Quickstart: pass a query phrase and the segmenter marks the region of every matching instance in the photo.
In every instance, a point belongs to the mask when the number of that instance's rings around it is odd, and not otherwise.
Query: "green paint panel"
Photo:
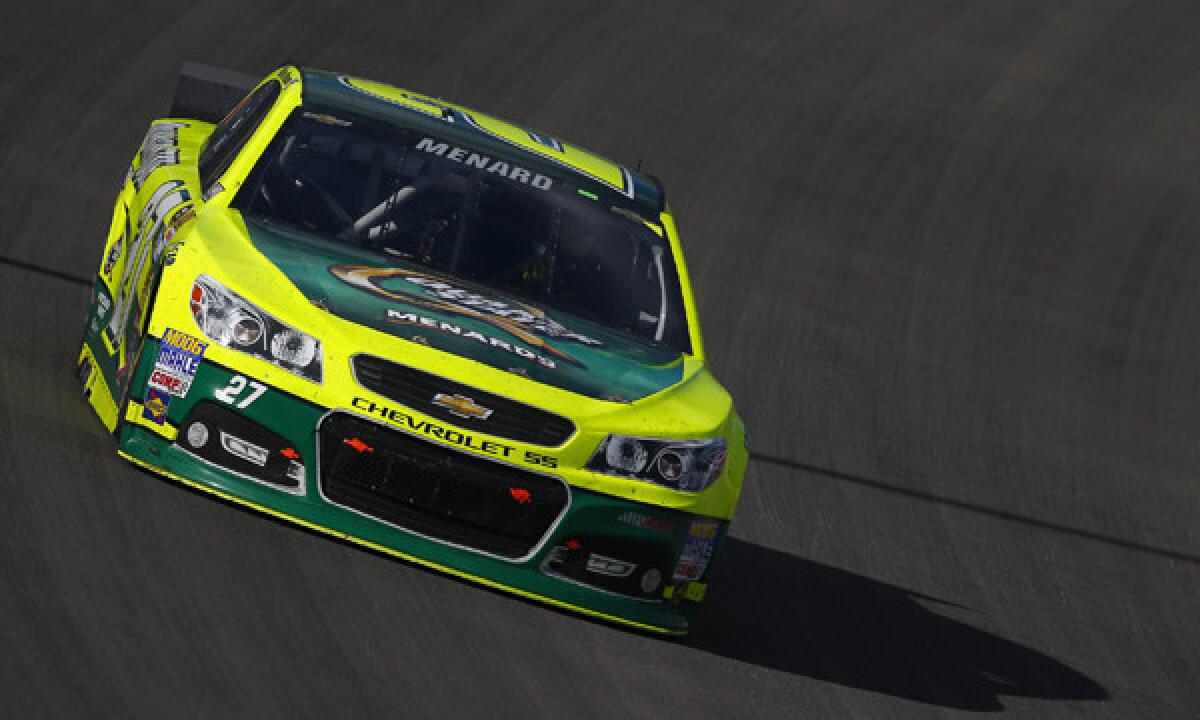
[[[534,333],[534,342],[518,337],[494,322],[496,315],[483,319],[451,310],[426,288],[398,276],[374,281],[372,292],[352,285],[330,271],[337,266],[370,266],[383,272],[406,270],[419,274],[428,272],[420,266],[391,263],[379,256],[297,230],[247,217],[245,223],[255,247],[284,272],[308,299],[344,319],[407,339],[420,338],[418,342],[504,370],[520,369],[530,379],[593,398],[633,401],[665,389],[682,380],[683,362],[678,355],[645,345],[595,324],[564,315],[547,313],[547,318],[569,332],[595,340],[598,345],[572,340],[569,334]],[[488,293],[464,282],[447,279],[448,283],[479,294]],[[517,302],[490,292],[487,296],[512,306]]]

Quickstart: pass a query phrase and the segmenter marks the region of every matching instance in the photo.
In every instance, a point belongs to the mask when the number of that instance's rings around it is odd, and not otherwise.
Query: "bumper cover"
[[[363,417],[352,408],[325,408],[272,388],[246,408],[225,407],[280,438],[304,469],[301,481],[291,488],[235,471],[236,462],[219,463],[189,450],[185,424],[199,404],[212,402],[236,373],[207,360],[200,366],[187,397],[173,397],[157,422],[141,406],[150,369],[158,352],[157,341],[147,338],[119,435],[120,454],[131,462],[201,490],[321,532],[473,582],[586,615],[651,632],[684,635],[713,568],[712,557],[727,523],[569,486],[565,509],[530,552],[509,558],[404,527],[329,499],[321,472],[322,423],[330,417]],[[456,458],[458,451],[435,444],[434,448]],[[631,558],[625,548],[651,548]],[[399,430],[387,429],[407,442],[413,440]]]

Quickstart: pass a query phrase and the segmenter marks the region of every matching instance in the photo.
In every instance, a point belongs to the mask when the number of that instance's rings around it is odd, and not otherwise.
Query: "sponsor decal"
[[[167,327],[163,335],[153,371],[150,380],[150,386],[172,396],[183,397],[188,394],[192,381],[195,376],[208,343],[190,335]]]
[[[437,393],[433,398],[432,403],[445,409],[453,415],[468,419],[474,418],[482,420],[486,420],[494,412],[489,408],[479,405],[471,398],[459,394],[449,395],[442,393]]]
[[[167,412],[171,401],[171,396],[158,390],[153,388],[149,388],[144,400],[142,418],[159,425],[165,424]]]
[[[108,311],[113,310],[113,301],[108,298],[108,294],[101,288],[101,283],[96,282],[96,295],[91,300],[91,304],[95,307],[95,311],[91,315],[91,321],[89,324],[92,332],[100,332],[100,326],[107,322],[108,316]]]
[[[549,190],[553,185],[552,179],[539,173],[535,173],[518,165],[501,160],[427,137],[423,137],[415,144],[416,149],[472,167],[542,190]]]
[[[627,511],[617,516],[618,521],[625,524],[650,530],[655,532],[668,533],[674,530],[676,526],[675,521],[658,518],[634,511]]]
[[[618,578],[628,577],[637,568],[635,564],[590,552],[587,560],[586,569],[590,572]]]
[[[99,288],[99,284],[97,284],[97,293],[94,300],[96,307],[96,317],[102,322],[111,309],[111,300],[105,292]]]
[[[721,525],[719,521],[705,519],[703,520],[693,520],[673,574],[673,580],[676,586],[699,580],[703,575],[711,558],[719,536]]]
[[[573,331],[548,316],[538,307],[513,301],[504,301],[457,286],[434,276],[403,268],[384,268],[356,265],[336,265],[328,268],[333,276],[356,288],[381,298],[480,320],[520,340],[534,349],[535,354],[581,366],[579,361],[547,342],[546,338],[592,347],[603,347],[601,341]],[[397,290],[384,286],[384,281],[399,280],[403,283]],[[521,355],[516,349],[513,345],[513,354]]]
[[[156,367],[152,372],[149,381],[149,386],[158,389],[168,394],[178,396],[184,396],[190,388],[190,378],[180,374],[161,369]]]
[[[146,135],[139,151],[139,164],[136,170],[131,170],[130,178],[135,188],[139,191],[150,174],[161,167],[178,165],[180,160],[178,144],[178,130],[187,127],[187,123],[173,122],[165,122],[152,125]]]
[[[185,223],[195,218],[195,206],[189,203],[175,212],[171,219],[169,224],[172,230],[177,230]]]
[[[126,219],[126,233],[116,240],[105,260],[102,270],[102,274],[106,277],[111,277],[112,272],[123,250],[128,229],[128,219]]]
[[[401,271],[406,273],[405,281],[421,288],[425,293],[460,309],[462,315],[464,310],[517,325],[539,336],[553,338],[589,346],[603,346],[602,341],[574,332],[547,316],[541,309],[525,304],[505,302],[463,289],[437,278],[409,271]]]
[[[175,235],[185,224],[194,219],[196,215],[194,205],[189,203],[176,210],[168,222],[164,231],[159,246],[155,248],[164,265],[172,265],[175,261],[183,242],[174,240]]]
[[[490,347],[494,347],[550,369],[556,369],[557,365],[554,360],[517,344],[472,330],[467,329],[455,324],[414,313],[401,312],[389,307],[386,316],[389,322],[402,325],[427,327],[443,333],[470,339]]]
[[[401,409],[381,404],[367,398],[355,397],[350,404],[357,410],[370,416],[382,419],[403,429],[435,439],[441,442],[466,448],[483,454],[547,468],[557,467],[557,458],[532,451],[522,452],[512,445],[496,441],[483,439],[471,434],[426,420],[418,419]]]
[[[267,449],[221,430],[220,437],[222,447],[230,454],[261,467],[265,466],[270,454]]]
[[[156,188],[147,201],[137,222],[138,233],[126,251],[123,274],[116,295],[115,309],[106,330],[114,346],[124,350],[120,360],[120,368],[127,367],[135,344],[127,342],[126,334],[131,330],[136,332],[141,328],[142,312],[146,305],[153,277],[153,259],[159,257],[163,249],[162,237],[165,231],[165,220],[174,209],[190,199],[189,193],[182,181],[172,180],[163,183]]]

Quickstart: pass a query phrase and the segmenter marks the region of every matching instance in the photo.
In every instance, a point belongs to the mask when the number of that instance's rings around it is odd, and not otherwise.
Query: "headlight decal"
[[[194,319],[204,335],[219,345],[263,359],[299,376],[316,383],[322,382],[323,360],[321,344],[319,340],[280,321],[249,302],[209,276],[200,274],[195,281],[191,290],[190,305]]]
[[[661,485],[685,492],[700,492],[713,484],[723,471],[726,458],[726,444],[722,438],[694,440],[674,440],[639,438],[611,433],[600,445],[587,466],[592,471]]]

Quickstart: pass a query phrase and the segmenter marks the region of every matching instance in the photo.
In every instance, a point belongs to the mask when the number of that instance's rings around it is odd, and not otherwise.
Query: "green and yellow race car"
[[[557,138],[426,95],[344,75],[286,65],[256,84],[226,70],[186,65],[170,118],[153,121],[120,189],[95,284],[77,369],[86,397],[129,461],[204,491],[443,572],[600,618],[662,633],[683,634],[706,591],[716,554],[737,504],[747,460],[743,423],[708,368],[678,235],[660,183]]]

